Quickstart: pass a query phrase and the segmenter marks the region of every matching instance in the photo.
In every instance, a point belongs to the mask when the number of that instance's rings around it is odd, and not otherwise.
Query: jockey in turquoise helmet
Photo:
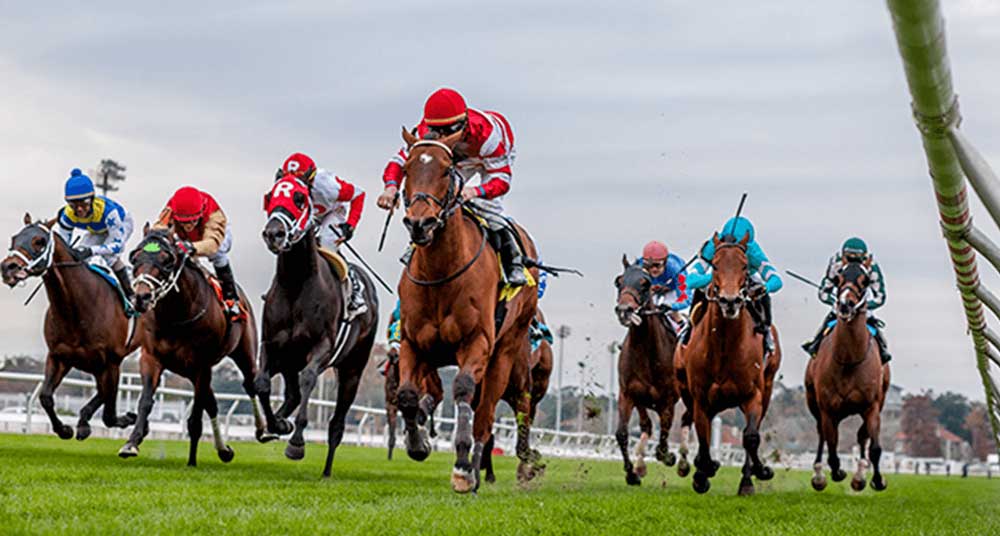
[[[769,353],[775,351],[770,328],[772,319],[770,295],[780,290],[784,285],[777,270],[770,263],[767,256],[756,240],[755,230],[750,220],[744,217],[735,217],[729,219],[723,226],[719,233],[720,238],[740,240],[746,235],[749,239],[746,247],[746,253],[751,284],[751,295],[760,294],[748,309],[755,323],[755,330],[763,335],[765,350]],[[692,265],[687,277],[687,286],[695,292],[692,302],[692,311],[705,300],[704,289],[712,280],[711,262],[714,256],[715,248],[713,241],[709,239],[702,247],[699,260]],[[685,343],[693,328],[685,333]]]
[[[101,257],[114,272],[127,299],[131,301],[133,294],[127,267],[120,257],[126,243],[133,231],[134,225],[132,217],[121,205],[104,196],[97,196],[92,180],[79,169],[73,169],[65,184],[64,197],[67,204],[59,210],[54,230],[67,244],[71,244],[73,231],[77,229],[85,232],[73,249],[76,257],[82,261],[95,257]]]
[[[826,271],[820,285],[818,296],[823,303],[832,306],[836,303],[837,286],[835,281],[843,268],[849,263],[870,261],[870,275],[871,283],[868,290],[867,321],[873,332],[880,351],[882,362],[887,363],[891,358],[883,331],[884,323],[874,316],[874,311],[883,306],[886,300],[885,284],[882,270],[871,254],[865,241],[857,236],[846,240],[839,251],[830,258]],[[831,311],[826,317],[813,339],[805,342],[801,347],[812,356],[815,356],[826,333],[826,329],[836,320],[836,313]]]

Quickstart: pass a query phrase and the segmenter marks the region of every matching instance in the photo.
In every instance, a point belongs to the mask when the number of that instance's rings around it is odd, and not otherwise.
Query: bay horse
[[[643,459],[646,444],[652,433],[652,423],[647,411],[651,410],[658,415],[660,423],[659,441],[655,453],[656,459],[671,467],[676,463],[676,456],[668,449],[668,439],[679,394],[674,369],[674,354],[678,339],[677,333],[669,325],[664,311],[652,302],[652,277],[639,263],[630,263],[627,256],[623,255],[624,272],[614,280],[618,292],[615,312],[619,322],[629,330],[622,346],[618,364],[619,386],[617,441],[622,454],[627,485],[639,485],[647,470]],[[629,422],[634,408],[638,410],[641,434],[636,453],[638,459],[634,467],[629,455]]]
[[[867,325],[867,290],[871,283],[870,260],[847,263],[834,282],[837,286],[837,301],[834,309],[837,317],[833,331],[824,339],[815,357],[807,365],[805,376],[807,406],[817,422],[818,445],[811,484],[818,491],[825,489],[827,482],[822,470],[822,457],[825,440],[829,451],[828,458],[832,480],[839,482],[846,477],[837,454],[839,424],[845,417],[857,414],[864,420],[856,436],[861,451],[857,469],[850,484],[854,490],[861,491],[865,488],[866,456],[866,443],[873,472],[871,487],[880,492],[888,487],[880,471],[879,462],[882,450],[879,437],[881,412],[890,383],[890,368],[881,362],[879,350]]]
[[[503,288],[497,256],[490,252],[484,254],[489,237],[479,223],[462,208],[461,192],[465,179],[455,168],[453,149],[463,135],[461,131],[438,140],[419,140],[403,128],[403,136],[410,153],[403,167],[406,178],[403,185],[406,214],[403,220],[415,248],[398,286],[401,304],[401,325],[399,406],[406,424],[406,447],[411,458],[424,459],[431,449],[425,430],[417,425],[418,401],[418,366],[422,363],[434,368],[456,364],[460,367],[453,386],[457,409],[454,439],[456,458],[451,477],[452,489],[461,494],[478,490],[483,448],[491,437],[496,405],[510,387],[517,392],[519,480],[529,480],[537,474],[538,462],[529,446],[531,402],[530,349],[527,333],[537,305],[537,293],[523,287],[500,306]],[[524,230],[515,226],[527,258],[538,258],[533,243]],[[538,268],[532,267],[529,273],[537,282]],[[478,388],[479,394],[475,410],[471,407]],[[504,316],[498,323],[497,312]]]
[[[777,329],[771,326],[776,349],[770,355],[764,356],[762,336],[754,332],[754,324],[747,307],[753,307],[751,278],[748,272],[746,251],[749,235],[745,235],[741,240],[721,239],[717,233],[712,237],[716,252],[713,261],[712,279],[706,291],[705,314],[695,324],[688,344],[679,345],[675,353],[674,366],[685,406],[690,409],[700,446],[694,461],[696,470],[691,484],[697,493],[706,493],[710,487],[709,478],[716,474],[720,464],[711,459],[710,440],[712,419],[724,409],[739,407],[745,417],[746,426],[743,432],[743,446],[746,452],[739,489],[739,495],[754,494],[753,476],[760,480],[768,480],[774,477],[773,470],[762,462],[759,456],[760,428],[769,404],[775,375],[780,365],[781,355]]]
[[[351,267],[362,281],[367,310],[348,322],[343,317],[345,299],[340,278],[318,247],[308,186],[294,177],[285,176],[274,183],[264,200],[268,218],[261,235],[269,250],[277,256],[276,272],[265,298],[259,368],[256,384],[270,432],[285,434],[292,431],[286,418],[297,410],[294,431],[285,450],[286,458],[301,460],[305,453],[304,431],[308,424],[309,399],[320,375],[331,366],[336,370],[338,387],[336,407],[328,426],[328,447],[323,476],[330,477],[334,454],[343,437],[346,417],[354,400],[375,340],[378,316],[378,301],[374,284],[365,272]],[[276,413],[271,410],[269,399],[271,378],[279,372],[285,379],[286,399]]]
[[[75,257],[70,247],[53,229],[54,221],[33,223],[30,214],[25,214],[23,229],[13,237],[9,254],[0,264],[3,282],[12,287],[31,277],[42,277],[49,302],[44,321],[44,336],[48,350],[45,367],[45,376],[39,394],[39,401],[49,418],[54,432],[63,440],[74,437],[74,429],[60,420],[55,410],[53,393],[70,370],[76,368],[94,376],[96,381],[96,394],[81,408],[76,428],[76,439],[83,440],[91,435],[90,419],[98,408],[104,406],[102,421],[108,427],[124,428],[132,425],[137,417],[134,413],[116,414],[116,405],[121,362],[139,346],[132,339],[124,304],[119,292],[85,265],[85,261]]]
[[[196,466],[198,443],[202,433],[202,413],[207,412],[212,427],[214,446],[221,461],[230,462],[235,453],[223,440],[218,421],[218,406],[211,384],[213,367],[228,355],[243,375],[243,387],[250,398],[254,413],[257,439],[262,442],[272,439],[264,433],[264,423],[257,406],[254,382],[257,339],[255,319],[249,301],[240,288],[240,300],[245,308],[246,318],[232,323],[204,270],[185,254],[179,252],[171,229],[150,229],[148,222],[144,229],[144,238],[130,256],[134,274],[135,308],[143,315],[140,335],[142,350],[140,360],[142,390],[138,404],[138,419],[129,438],[117,453],[123,458],[135,457],[149,429],[148,420],[163,371],[169,370],[191,381],[194,389],[192,408],[187,422],[190,444],[187,466]]]
[[[388,352],[384,378],[385,405],[388,427],[388,459],[392,460],[396,437],[398,406],[397,395],[399,384],[398,350],[394,349]],[[436,409],[443,399],[444,393],[441,379],[436,370],[430,370],[420,375],[420,392],[422,393],[419,404],[418,417],[418,424],[422,425],[427,422],[430,437],[436,437],[436,433],[433,416]]]

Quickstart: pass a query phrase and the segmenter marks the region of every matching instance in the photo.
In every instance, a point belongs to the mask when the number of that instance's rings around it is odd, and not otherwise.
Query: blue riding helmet
[[[755,232],[753,224],[747,218],[741,217],[733,217],[726,222],[720,232],[720,238],[724,238],[727,236],[732,236],[738,241],[742,239],[745,235],[749,235],[749,242],[755,242]]]
[[[65,185],[65,200],[70,201],[84,199],[95,196],[95,190],[93,182],[88,176],[84,175],[80,169],[76,168],[71,171],[71,175]]]

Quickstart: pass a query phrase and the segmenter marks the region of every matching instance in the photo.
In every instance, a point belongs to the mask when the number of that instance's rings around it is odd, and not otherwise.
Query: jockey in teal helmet
[[[874,316],[874,311],[884,305],[886,298],[885,282],[880,266],[873,258],[866,243],[860,237],[853,237],[846,240],[839,251],[832,256],[820,285],[818,296],[823,303],[831,306],[835,305],[837,288],[836,279],[843,268],[850,262],[861,262],[870,261],[870,273],[871,283],[868,289],[867,322],[874,333],[874,337],[879,348],[882,362],[887,363],[891,358],[882,328],[885,324]],[[836,320],[836,312],[830,311],[813,339],[805,342],[801,347],[812,356],[816,354],[829,326]]]
[[[778,272],[770,263],[767,256],[756,240],[755,231],[751,222],[746,217],[734,217],[727,221],[719,233],[720,238],[740,240],[745,236],[749,238],[746,249],[746,253],[751,284],[750,296],[759,295],[748,309],[755,323],[755,330],[763,335],[765,350],[769,353],[775,351],[771,333],[771,304],[770,295],[780,290],[783,284]],[[705,300],[704,289],[712,280],[711,264],[715,251],[714,243],[709,239],[702,247],[699,260],[692,265],[687,277],[687,286],[694,291],[692,311]],[[689,329],[685,335],[685,344],[690,333],[694,329]],[[692,320],[697,320],[693,315]]]
[[[131,301],[133,294],[127,267],[120,257],[126,243],[133,231],[134,225],[132,217],[121,205],[104,196],[96,196],[92,180],[79,169],[73,169],[65,185],[65,198],[67,205],[59,209],[55,231],[67,244],[72,244],[72,234],[75,229],[85,232],[73,249],[76,257],[82,261],[94,257],[101,257],[114,272],[127,299]]]

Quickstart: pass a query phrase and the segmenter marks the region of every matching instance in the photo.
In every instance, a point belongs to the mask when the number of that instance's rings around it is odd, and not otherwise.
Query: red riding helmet
[[[642,251],[642,258],[653,261],[665,260],[669,254],[667,246],[662,242],[654,240],[645,245]]]
[[[316,166],[314,161],[308,156],[302,153],[294,153],[286,159],[282,167],[283,174],[291,175],[305,180],[311,182],[316,173]]]
[[[206,203],[205,197],[198,189],[188,186],[177,189],[169,203],[172,213],[172,217],[176,222],[186,223],[196,221],[202,217]]]
[[[447,88],[442,88],[432,93],[425,103],[424,112],[424,123],[430,126],[441,126],[453,124],[466,119],[467,113],[467,107],[464,99],[457,91]]]

